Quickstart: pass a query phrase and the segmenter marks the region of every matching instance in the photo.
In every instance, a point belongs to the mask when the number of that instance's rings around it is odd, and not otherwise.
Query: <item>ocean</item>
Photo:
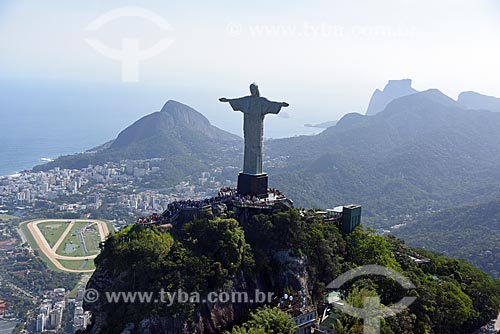
[[[67,137],[45,137],[35,136],[28,138],[22,136],[4,135],[0,135],[0,142],[2,145],[0,148],[0,176],[12,175],[20,171],[29,169],[61,155],[71,154],[83,151],[94,146],[95,140],[90,140],[87,138],[71,138],[71,140]]]

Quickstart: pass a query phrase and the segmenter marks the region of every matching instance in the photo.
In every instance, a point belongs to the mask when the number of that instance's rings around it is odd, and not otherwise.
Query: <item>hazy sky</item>
[[[500,96],[500,2],[496,0],[423,0],[233,1],[46,1],[1,0],[0,5],[0,63],[3,80],[58,84],[87,83],[161,92],[153,103],[160,108],[165,99],[174,98],[207,112],[207,117],[228,108],[215,100],[221,96],[233,97],[248,94],[248,84],[254,81],[260,85],[262,94],[272,99],[288,101],[292,106],[287,110],[291,117],[303,120],[322,121],[337,119],[346,112],[357,111],[364,112],[374,88],[382,88],[389,79],[412,78],[416,89],[438,88],[455,99],[460,91],[469,90]],[[121,82],[121,63],[96,52],[84,39],[96,38],[111,48],[121,48],[123,38],[137,38],[140,43],[139,48],[149,48],[165,37],[174,41],[161,53],[139,64],[139,82]],[[85,30],[89,23],[110,10],[127,6],[136,6],[152,12],[164,19],[173,28],[169,32],[143,18],[125,17],[108,23],[94,31]]]

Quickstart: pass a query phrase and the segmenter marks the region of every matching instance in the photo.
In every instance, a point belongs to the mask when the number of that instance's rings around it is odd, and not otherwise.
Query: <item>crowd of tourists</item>
[[[170,218],[176,215],[180,211],[184,209],[200,209],[204,207],[208,206],[214,203],[214,198],[209,198],[201,200],[184,200],[176,201],[169,203],[166,209],[162,215],[166,218]]]
[[[154,214],[147,217],[141,217],[137,219],[137,223],[146,225],[149,224],[154,224],[161,223],[162,219],[169,219],[175,217],[181,210],[190,209],[201,209],[210,205],[220,203],[226,203],[230,201],[237,205],[260,206],[264,207],[272,204],[272,201],[285,196],[278,190],[273,188],[269,189],[269,194],[274,195],[272,200],[268,197],[262,198],[252,195],[242,195],[238,193],[236,188],[226,187],[219,189],[217,196],[200,200],[181,200],[172,202],[168,204],[166,209],[162,215]]]
[[[139,217],[136,222],[139,224],[145,225],[156,224],[160,222],[162,218],[161,215],[156,214],[158,213],[154,213],[150,216],[144,217]]]

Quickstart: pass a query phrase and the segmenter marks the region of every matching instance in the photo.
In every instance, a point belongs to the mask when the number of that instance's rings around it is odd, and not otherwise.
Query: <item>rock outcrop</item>
[[[165,316],[159,313],[148,314],[138,323],[123,322],[123,326],[118,333],[128,332],[133,327],[133,333],[140,334],[156,334],[160,333],[169,334],[197,333],[210,334],[219,334],[233,324],[242,321],[249,311],[263,304],[251,303],[207,303],[200,303],[192,317],[184,316],[175,317]],[[274,273],[262,273],[256,277],[240,271],[236,274],[228,288],[222,290],[227,293],[238,292],[247,292],[250,299],[253,294],[256,290],[266,293],[277,291],[282,291],[284,287],[292,287],[298,291],[302,291],[308,300],[311,300],[309,277],[307,270],[307,260],[305,256],[295,258],[290,251],[280,251],[275,254],[274,258],[276,268],[281,268]],[[122,273],[117,276],[106,270],[106,262],[99,265],[88,284],[86,289],[94,289],[100,293],[101,298],[95,303],[85,303],[84,308],[92,312],[92,325],[88,330],[88,334],[102,334],[109,333],[111,324],[110,317],[115,317],[120,315],[110,313],[104,297],[106,291],[129,291],[129,284],[135,275],[132,271]],[[147,273],[135,273],[138,276]]]
[[[412,81],[411,79],[405,79],[401,80],[390,80],[383,90],[376,89],[371,98],[365,115],[374,115],[384,110],[387,105],[392,101],[398,98],[419,92],[411,87]]]

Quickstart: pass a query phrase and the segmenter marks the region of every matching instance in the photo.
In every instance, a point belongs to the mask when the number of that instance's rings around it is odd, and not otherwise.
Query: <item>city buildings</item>
[[[86,289],[82,287],[78,289],[77,294],[75,300],[75,308],[73,320],[73,331],[75,332],[79,330],[85,330],[90,322],[91,316],[90,311],[83,311],[83,301],[85,290]]]
[[[180,198],[187,198],[196,199],[213,196],[223,184],[230,184],[231,180],[226,180],[227,170],[233,171],[234,167],[207,167],[207,171],[192,176],[171,187],[160,190],[152,190],[158,187],[149,187],[145,178],[149,177],[161,171],[160,167],[153,165],[158,159],[148,160],[127,160],[119,162],[109,162],[102,165],[90,165],[81,169],[67,169],[55,168],[48,171],[30,172],[23,172],[11,177],[0,177],[0,210],[4,213],[13,214],[17,212],[43,213],[76,214],[82,216],[93,213],[106,205],[106,212],[119,212],[123,217],[124,212],[131,218],[153,212],[161,212],[166,208],[167,204]]]
[[[47,298],[44,298],[38,310],[38,314],[36,318],[36,322],[35,327],[36,332],[42,332],[46,330],[59,330],[63,325],[62,321],[63,319],[63,314],[66,304],[65,300],[65,296],[66,292],[64,288],[58,288],[43,295]]]

